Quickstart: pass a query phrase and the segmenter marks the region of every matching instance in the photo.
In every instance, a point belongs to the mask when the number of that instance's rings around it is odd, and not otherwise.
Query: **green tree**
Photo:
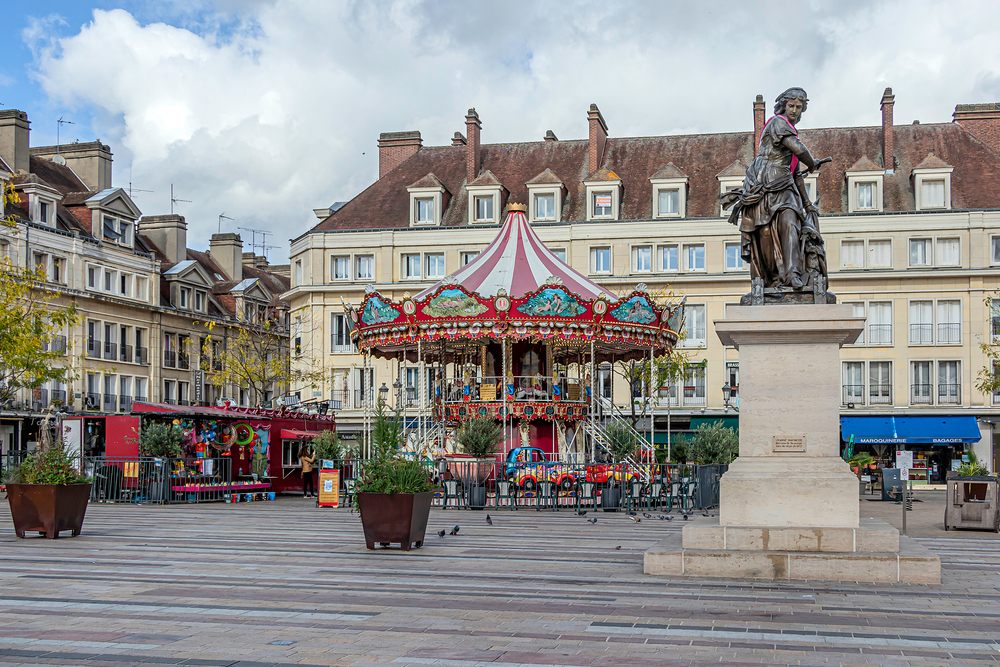
[[[735,430],[717,422],[709,424],[702,424],[695,431],[689,445],[691,457],[696,464],[729,464],[739,455],[739,439]]]
[[[619,362],[615,364],[614,371],[631,389],[636,388],[631,393],[633,397],[629,404],[631,423],[634,427],[643,416],[648,414],[651,404],[655,399],[659,389],[673,386],[682,379],[689,363],[688,354],[673,348],[668,354],[653,357],[652,361],[647,357],[642,359]],[[650,385],[653,389],[654,397],[650,396]]]
[[[12,400],[22,388],[35,388],[51,380],[62,382],[72,377],[72,371],[64,366],[66,359],[64,350],[50,344],[78,319],[75,310],[55,303],[61,294],[47,285],[45,273],[41,268],[16,267],[7,257],[0,261],[0,403]],[[9,216],[0,222],[0,231],[12,235],[17,233],[16,223]],[[9,184],[3,184],[2,198],[5,205],[17,201],[17,196]]]
[[[502,434],[502,428],[499,422],[487,417],[478,417],[462,423],[455,432],[455,439],[464,453],[479,458],[490,458],[496,455],[499,440]]]
[[[985,300],[985,305],[987,309],[990,325],[990,329],[987,340],[980,344],[980,349],[986,357],[986,364],[978,371],[975,387],[988,396],[1000,391],[1000,336],[995,335],[1000,332],[1000,296],[995,294],[988,296]]]
[[[184,438],[182,428],[163,422],[157,422],[145,421],[139,436],[139,451],[141,456],[163,458],[176,458],[181,456]]]

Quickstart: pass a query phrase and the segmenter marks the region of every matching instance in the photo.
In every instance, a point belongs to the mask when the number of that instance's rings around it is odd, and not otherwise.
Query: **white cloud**
[[[169,23],[141,23],[125,10],[94,11],[93,20],[53,47],[36,50],[38,76],[49,96],[60,103],[96,109],[97,134],[114,145],[118,182],[131,181],[156,193],[135,196],[147,214],[166,211],[170,182],[184,200],[193,243],[205,245],[220,212],[239,218],[239,225],[275,231],[278,259],[286,255],[285,240],[313,225],[310,209],[352,196],[372,181],[377,173],[376,138],[380,131],[420,129],[426,145],[447,143],[471,105],[481,112],[484,142],[537,139],[550,127],[561,139],[586,137],[586,105],[598,102],[614,136],[748,129],[753,96],[760,91],[768,101],[789,85],[804,85],[812,99],[805,126],[878,124],[882,88],[895,87],[897,120],[948,121],[955,103],[1000,99],[1000,44],[992,31],[1000,16],[998,3],[890,1],[886,2],[737,3],[698,8],[672,3],[610,3],[591,0],[576,3],[334,2],[323,0],[200,1],[192,13],[167,4]]]

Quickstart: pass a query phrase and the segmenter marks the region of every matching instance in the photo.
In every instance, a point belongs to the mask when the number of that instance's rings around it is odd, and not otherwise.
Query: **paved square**
[[[358,517],[345,509],[317,509],[298,497],[250,505],[154,506],[91,506],[81,538],[16,540],[5,499],[0,506],[0,664],[63,665],[491,665],[894,664],[1000,664],[1000,540],[988,533],[944,533],[936,528],[942,495],[927,492],[910,517],[911,533],[943,557],[942,587],[804,583],[775,584],[645,577],[641,573],[642,551],[682,526],[682,519],[632,522],[622,515],[590,512],[585,519],[570,512],[496,511],[490,528],[483,512],[433,510],[426,547],[408,554],[395,550],[366,552]],[[862,516],[882,516],[898,523],[898,506],[862,501]],[[460,535],[437,538],[437,530],[460,524]]]

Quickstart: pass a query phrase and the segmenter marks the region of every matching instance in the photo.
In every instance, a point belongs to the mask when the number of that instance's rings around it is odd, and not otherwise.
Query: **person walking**
[[[303,491],[304,497],[316,497],[316,492],[313,469],[315,461],[315,454],[312,445],[305,445],[300,452],[299,458],[303,483]]]

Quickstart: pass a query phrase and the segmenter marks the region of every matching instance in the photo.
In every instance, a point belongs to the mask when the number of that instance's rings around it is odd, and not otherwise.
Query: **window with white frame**
[[[330,260],[330,276],[331,280],[346,280],[350,279],[350,255],[333,255]]]
[[[657,198],[656,217],[680,217],[680,187],[659,187],[656,192]]]
[[[685,405],[704,405],[706,394],[706,369],[704,364],[688,364],[685,370],[683,396]]]
[[[806,191],[807,198],[809,202],[814,204],[817,202],[818,194],[818,175],[814,173],[806,176],[804,179],[804,183]]]
[[[932,255],[932,240],[928,238],[911,238],[909,241],[909,265],[912,267],[930,266]]]
[[[431,197],[419,197],[415,199],[415,215],[414,222],[417,224],[431,224],[435,222],[435,214],[434,199]]]
[[[960,395],[960,361],[937,361],[938,374],[937,381],[937,400],[939,404],[958,404],[961,402]]]
[[[55,226],[55,213],[56,207],[54,201],[44,198],[36,196],[37,202],[37,216],[34,221],[44,225],[51,226]]]
[[[479,251],[464,251],[460,253],[460,264],[464,267],[476,258],[480,254]]]
[[[86,285],[88,289],[95,290],[100,290],[100,277],[102,272],[100,267],[88,264],[86,267]]]
[[[401,261],[402,275],[403,279],[422,279],[421,256],[419,253],[407,253],[401,255]]]
[[[303,264],[301,259],[295,261],[294,265],[293,278],[293,282],[294,286],[298,286],[302,284],[303,278]]]
[[[958,300],[939,300],[937,303],[937,342],[940,344],[957,344],[961,343],[961,302]]]
[[[343,353],[352,352],[352,346],[349,334],[347,319],[343,313],[331,313],[331,353]]]
[[[686,347],[701,347],[705,346],[707,337],[706,330],[706,306],[703,304],[687,304],[684,309],[684,326],[683,330],[685,335],[682,345]]]
[[[666,272],[675,272],[679,271],[679,250],[678,245],[672,244],[668,245],[663,245],[659,247],[660,266],[660,270]]]
[[[191,289],[186,287],[180,287],[178,291],[179,300],[178,304],[180,308],[185,309],[189,309],[191,302]]]
[[[207,304],[207,294],[205,291],[197,290],[195,293],[195,310],[199,312],[205,312]]]
[[[877,186],[875,181],[858,181],[855,185],[856,190],[857,210],[872,210],[876,209],[876,200]]]
[[[864,302],[843,302],[852,307],[852,316],[857,317],[866,318],[866,306]],[[863,327],[860,336],[853,344],[860,345],[865,345],[865,332]]]
[[[956,266],[960,265],[961,255],[959,238],[938,238],[935,242],[935,264],[939,266]]]
[[[495,218],[494,201],[493,194],[473,195],[474,222],[494,222]]]
[[[739,271],[746,270],[747,266],[741,255],[741,244],[737,242],[727,242],[725,245],[725,271]]]
[[[863,404],[864,400],[864,362],[856,361],[848,361],[842,363],[843,401],[844,404],[856,403]]]
[[[361,280],[370,280],[374,279],[374,255],[369,254],[355,255],[355,278]]]
[[[687,244],[684,246],[685,252],[686,271],[705,271],[705,248],[704,244]]]
[[[1000,236],[993,236],[991,239],[991,264],[996,265],[1000,265]]]
[[[892,307],[892,302],[888,301],[878,302],[873,301],[868,303],[868,345],[891,345],[893,340]]]
[[[921,182],[920,187],[921,209],[926,209],[945,208],[945,183],[944,179],[928,179]]]
[[[555,174],[550,174],[551,178],[547,179],[544,183],[527,183],[528,192],[529,216],[530,221],[556,221],[561,219],[561,210],[563,187],[561,183],[551,182]]]
[[[867,268],[891,268],[892,264],[891,249],[891,240],[885,239],[878,240],[868,240]]]
[[[869,404],[892,404],[892,362],[886,361],[870,361],[868,364],[868,396]]]
[[[883,171],[870,171],[847,172],[848,188],[848,212],[868,212],[881,211],[883,207]]]
[[[911,382],[910,389],[910,404],[930,404],[933,400],[933,387],[932,372],[933,362],[920,360],[911,362],[910,367]]]
[[[596,219],[601,218],[611,218],[613,211],[613,194],[611,190],[596,190],[591,193],[591,198],[592,218]]]
[[[556,220],[556,193],[549,193],[536,193],[533,195],[534,211],[534,220],[539,221]]]
[[[441,278],[445,276],[445,257],[444,253],[425,253],[425,266],[426,278],[433,279]]]
[[[993,392],[992,397],[993,404],[1000,404],[1000,361],[993,361],[992,367],[994,383],[994,387],[996,387]]]
[[[650,272],[652,269],[652,245],[642,245],[632,247],[632,268],[633,272]]]
[[[561,261],[565,263],[567,260],[567,252],[565,248],[550,248],[550,252]]]
[[[842,240],[840,248],[841,262],[841,268],[850,269],[864,268],[865,262],[865,242],[862,240]]]
[[[135,291],[135,298],[143,301],[147,301],[149,297],[149,293],[148,289],[149,283],[149,278],[142,276],[136,276]]]
[[[921,345],[932,344],[934,339],[933,314],[933,301],[911,301],[909,305],[909,343],[912,345]]]
[[[942,166],[940,167],[923,169],[919,168],[913,170],[913,175],[915,195],[915,209],[920,210],[938,210],[951,208],[951,175],[954,169],[950,167]]]
[[[718,177],[719,183],[719,194],[723,195],[729,192],[742,188],[744,179],[741,177],[729,176],[727,177]],[[720,202],[719,215],[722,217],[729,217],[732,207],[723,207]]]
[[[610,274],[612,270],[611,248],[606,246],[592,248],[590,253],[591,257],[591,273],[598,274]]]

